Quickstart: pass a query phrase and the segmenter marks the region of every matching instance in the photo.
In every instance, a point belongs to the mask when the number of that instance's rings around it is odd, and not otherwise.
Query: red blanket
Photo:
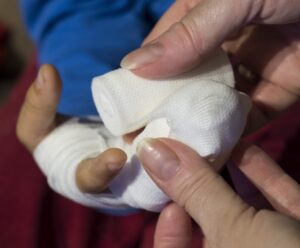
[[[69,248],[96,247],[122,248],[133,247],[152,247],[154,230],[157,218],[156,214],[141,212],[132,216],[121,217],[105,216],[93,210],[80,206],[65,199],[52,192],[47,186],[46,180],[34,163],[30,155],[17,140],[15,134],[15,126],[20,106],[24,98],[26,90],[36,74],[36,62],[32,61],[23,74],[8,103],[0,111],[0,137],[1,151],[0,174],[0,204],[1,208],[0,221],[0,247],[8,248],[59,247]],[[298,105],[269,127],[263,130],[252,139],[270,153],[292,175],[300,182],[300,174],[296,175],[296,170],[299,170],[300,159],[298,155],[300,146],[300,105]],[[193,247],[199,247],[200,239],[199,233],[195,231]]]

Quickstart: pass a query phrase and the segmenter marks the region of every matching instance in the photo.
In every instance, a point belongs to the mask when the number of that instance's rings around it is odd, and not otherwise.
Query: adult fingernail
[[[162,142],[157,139],[143,139],[139,144],[137,150],[137,154],[140,160],[145,167],[149,169],[149,171],[155,175],[162,180],[168,180],[175,176],[180,168],[179,164],[179,159],[175,153],[166,145]]]
[[[165,50],[162,44],[158,43],[152,43],[148,45],[146,45],[130,53],[126,56],[125,56],[121,62],[121,67],[128,70],[137,69],[143,67],[147,65],[155,62],[160,59],[163,55]]]
[[[40,69],[38,73],[37,77],[35,81],[35,85],[37,89],[40,89],[38,90],[42,89],[45,81],[43,73],[41,69]]]

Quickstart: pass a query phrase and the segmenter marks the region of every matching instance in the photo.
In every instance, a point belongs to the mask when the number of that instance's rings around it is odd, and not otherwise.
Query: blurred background
[[[0,105],[3,105],[6,101],[9,94],[11,90],[18,78],[29,57],[33,51],[33,46],[30,40],[26,34],[25,28],[22,22],[22,18],[18,6],[18,0],[0,0]]]

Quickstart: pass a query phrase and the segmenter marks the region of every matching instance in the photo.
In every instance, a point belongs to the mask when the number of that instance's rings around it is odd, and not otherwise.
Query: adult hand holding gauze
[[[196,150],[200,155],[208,160],[216,169],[220,169],[229,157],[231,151],[243,132],[249,110],[251,105],[248,97],[234,89],[234,79],[231,67],[224,53],[217,50],[207,61],[188,73],[166,80],[150,80],[141,78],[124,69],[116,70],[94,79],[92,86],[93,96],[95,104],[105,125],[80,123],[76,118],[57,128],[40,143],[34,152],[35,159],[47,177],[50,186],[59,193],[79,203],[89,206],[100,208],[122,209],[129,206],[154,211],[160,211],[170,199],[152,182],[135,155],[137,144],[146,137],[169,137],[181,141]],[[79,163],[83,160],[97,155],[110,147],[117,147],[122,149],[127,153],[128,159],[126,164],[110,184],[107,192],[99,194],[87,194],[80,192],[75,182],[75,172]],[[122,135],[136,130],[145,127],[145,128],[130,145],[123,142]]]

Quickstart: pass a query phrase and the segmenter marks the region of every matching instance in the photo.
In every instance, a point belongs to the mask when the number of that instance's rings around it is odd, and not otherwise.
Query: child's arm
[[[20,0],[24,20],[28,30],[37,47],[38,53],[39,63],[43,64],[47,63],[52,64],[57,68],[61,75],[63,82],[62,96],[58,108],[58,112],[64,114],[74,116],[84,116],[97,115],[92,99],[90,87],[91,80],[94,76],[103,74],[118,67],[122,57],[132,50],[140,46],[144,38],[151,29],[154,22],[148,18],[146,9],[147,1],[141,0],[134,1],[130,0],[103,1],[87,0],[53,0],[49,1],[37,0]]]

